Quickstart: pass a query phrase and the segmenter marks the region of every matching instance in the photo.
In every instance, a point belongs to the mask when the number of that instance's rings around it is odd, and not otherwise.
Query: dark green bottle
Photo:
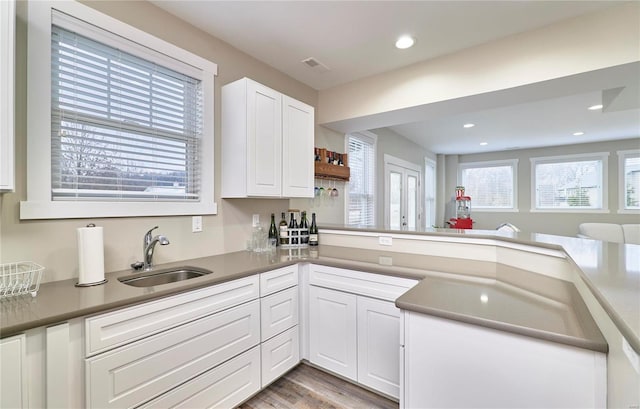
[[[278,238],[278,230],[276,226],[274,213],[272,213],[271,216],[271,221],[269,229],[268,234],[269,239],[275,239],[277,244]]]
[[[316,222],[316,217],[315,213],[312,213],[312,220],[311,225],[309,229],[309,246],[318,246],[319,241],[318,238],[318,228]]]

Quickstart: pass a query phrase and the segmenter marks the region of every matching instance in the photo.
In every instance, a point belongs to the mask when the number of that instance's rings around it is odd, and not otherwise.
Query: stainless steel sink
[[[203,276],[212,273],[212,271],[200,268],[187,266],[185,267],[177,267],[145,272],[118,278],[119,281],[125,284],[137,287],[148,287],[171,283],[177,282]]]

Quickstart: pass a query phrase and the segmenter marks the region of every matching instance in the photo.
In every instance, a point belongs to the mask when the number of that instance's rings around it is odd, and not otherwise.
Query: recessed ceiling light
[[[475,124],[471,123],[467,123],[462,126],[465,128],[471,128],[475,126]]]
[[[579,136],[584,135],[584,132],[580,131],[576,132],[574,132],[573,135],[575,136]]]
[[[488,142],[482,142],[481,141],[480,146],[484,146],[488,145]]]
[[[593,105],[588,108],[590,110],[599,110],[603,108],[603,105],[601,104],[596,104],[598,105]]]
[[[409,48],[413,46],[415,42],[414,38],[408,35],[404,35],[400,37],[399,37],[395,44],[396,48],[401,49],[405,49]]]

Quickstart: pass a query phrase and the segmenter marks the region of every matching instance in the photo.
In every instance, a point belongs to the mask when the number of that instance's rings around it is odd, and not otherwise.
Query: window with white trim
[[[424,182],[425,190],[425,227],[431,228],[436,226],[436,189],[437,185],[436,174],[436,162],[431,159],[425,158],[425,184]]]
[[[618,151],[619,166],[620,192],[620,211],[640,211],[640,150],[628,150],[626,151]]]
[[[512,210],[517,210],[516,195],[517,168],[518,160],[514,159],[512,160],[479,162],[459,164],[458,184],[465,187],[465,195],[472,198],[472,210],[494,210],[499,211]]]
[[[21,218],[119,217],[124,216],[196,214],[216,214],[213,195],[213,85],[217,67],[212,63],[80,4],[72,2],[30,2],[29,41],[29,84],[49,84],[37,94],[29,92],[29,116],[50,119],[45,126],[29,124],[28,135],[29,146],[38,150],[28,155],[29,187],[27,201],[21,203]],[[50,97],[47,104],[42,101],[48,90]],[[31,60],[32,55],[41,62],[48,60],[47,65]],[[45,163],[37,163],[35,158],[46,158]],[[37,165],[40,172],[31,172]],[[46,32],[37,28],[47,26]]]
[[[354,226],[375,226],[375,182],[376,142],[375,135],[366,135],[362,133],[347,135],[347,142],[348,158],[350,170],[350,179],[348,185],[348,194],[346,218],[346,224]]]
[[[532,168],[533,210],[552,211],[601,211],[607,209],[606,198],[606,174],[608,153],[594,153],[594,154],[531,158]]]

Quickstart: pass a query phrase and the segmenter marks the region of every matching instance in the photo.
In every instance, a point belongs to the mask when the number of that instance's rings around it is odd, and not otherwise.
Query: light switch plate
[[[192,232],[196,233],[197,232],[202,232],[203,228],[202,223],[202,216],[193,216],[192,219]]]

